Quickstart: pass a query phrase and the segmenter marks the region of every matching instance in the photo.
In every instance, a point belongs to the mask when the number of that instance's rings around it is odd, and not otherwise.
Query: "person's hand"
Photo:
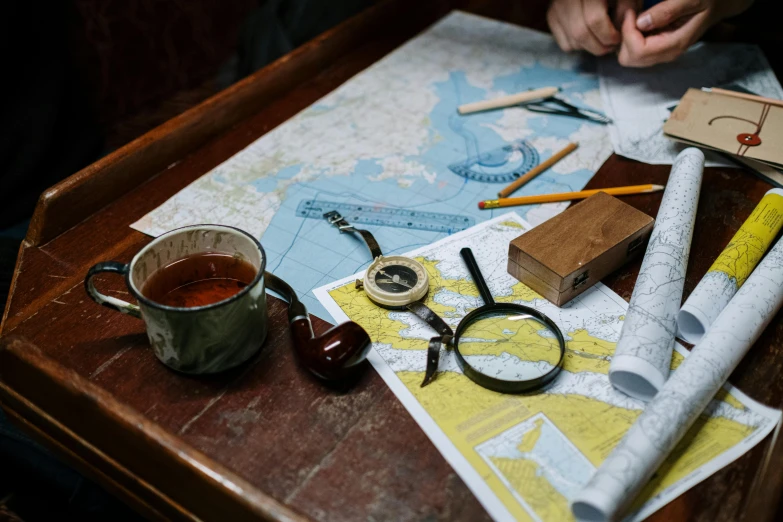
[[[644,67],[672,61],[681,55],[703,35],[707,29],[722,19],[736,15],[742,12],[752,4],[754,0],[666,0],[637,15],[633,9],[627,9],[623,12],[617,11],[624,16],[621,29],[622,40],[617,59],[621,65],[631,67]]]
[[[618,28],[620,24],[613,23],[609,4],[616,8],[616,12],[624,13],[627,9],[635,9],[641,0],[552,0],[547,13],[547,21],[551,31],[561,49],[567,52],[585,50],[596,56],[604,55],[617,49],[623,39]],[[623,20],[621,15],[618,20]]]

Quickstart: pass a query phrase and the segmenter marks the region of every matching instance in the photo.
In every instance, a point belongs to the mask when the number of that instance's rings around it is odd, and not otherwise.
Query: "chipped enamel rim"
[[[215,309],[240,299],[254,288],[263,278],[265,272],[267,259],[265,251],[259,241],[247,232],[238,228],[224,225],[204,224],[199,224],[173,229],[155,239],[139,251],[133,258],[127,266],[125,277],[126,284],[135,299],[146,306],[162,310],[174,312],[195,312]],[[237,293],[226,299],[206,305],[195,307],[174,307],[161,304],[144,296],[131,280],[132,267],[141,257],[161,242],[168,239],[171,235],[189,230],[205,230],[238,234],[248,238],[257,248],[261,256],[261,262],[255,277],[248,285]]]

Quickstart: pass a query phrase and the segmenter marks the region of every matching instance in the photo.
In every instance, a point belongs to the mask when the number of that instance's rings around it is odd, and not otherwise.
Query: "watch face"
[[[385,257],[381,256],[368,268],[364,278],[364,289],[370,299],[382,306],[394,308],[401,307],[418,300],[425,296],[428,290],[428,277],[425,269],[420,263],[412,259],[400,256]]]

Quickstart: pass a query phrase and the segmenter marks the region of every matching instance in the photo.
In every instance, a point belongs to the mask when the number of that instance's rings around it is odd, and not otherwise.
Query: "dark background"
[[[52,0],[40,2],[5,2],[0,11],[0,42],[4,73],[0,135],[0,306],[5,303],[17,250],[39,195],[51,186],[305,42],[370,4],[374,0],[220,0]]]
[[[325,31],[370,4],[373,0],[54,0],[41,2],[9,1],[0,6],[0,50],[3,70],[0,142],[0,310],[5,306],[17,253],[39,195],[49,187]],[[133,512],[56,460],[8,423],[0,409],[0,521],[139,520]]]

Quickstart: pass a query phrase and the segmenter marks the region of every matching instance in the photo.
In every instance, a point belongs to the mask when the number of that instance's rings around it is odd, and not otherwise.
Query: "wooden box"
[[[654,219],[614,197],[602,192],[588,198],[513,240],[509,248],[508,272],[512,275],[556,305],[561,306],[586,290],[632,258],[642,253],[653,228]]]

